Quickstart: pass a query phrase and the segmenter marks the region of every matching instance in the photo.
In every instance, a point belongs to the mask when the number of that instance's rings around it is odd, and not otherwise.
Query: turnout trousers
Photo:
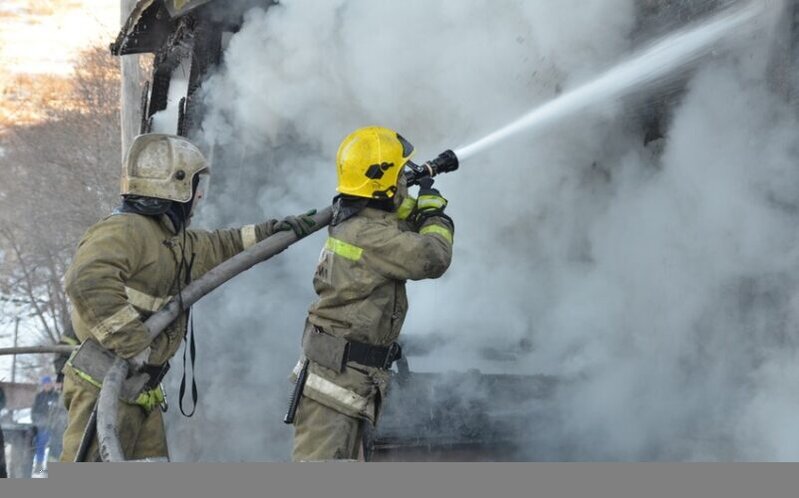
[[[303,395],[299,404],[294,423],[294,437],[292,461],[316,461],[349,459],[353,460],[358,459],[363,435],[363,427],[368,421],[346,415],[319,403]]]
[[[161,410],[157,407],[149,412],[139,406],[120,401],[118,417],[119,438],[126,458],[130,460],[137,460],[151,458],[169,458]],[[69,422],[63,436],[63,447],[60,462],[73,462],[80,446],[83,434],[99,395],[99,389],[88,382],[76,376],[70,368],[66,367],[63,387],[64,401],[69,417]],[[96,436],[89,449],[86,461],[100,461],[98,444]]]

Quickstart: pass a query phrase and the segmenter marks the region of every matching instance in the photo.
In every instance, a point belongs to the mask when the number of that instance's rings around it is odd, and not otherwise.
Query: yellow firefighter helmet
[[[359,197],[380,199],[393,197],[397,190],[398,179],[405,164],[413,154],[413,146],[395,131],[383,127],[371,126],[355,130],[342,141],[337,154],[338,192]]]
[[[183,203],[191,200],[193,195],[193,180],[196,175],[209,173],[208,163],[199,149],[184,137],[165,134],[151,133],[137,136],[129,148],[124,164],[121,185],[121,195],[132,195],[170,200]]]

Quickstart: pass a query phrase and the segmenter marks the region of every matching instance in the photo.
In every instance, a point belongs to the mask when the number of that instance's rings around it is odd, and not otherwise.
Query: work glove
[[[289,216],[280,221],[275,227],[276,231],[285,231],[292,230],[299,239],[311,233],[313,228],[316,224],[312,217],[316,213],[316,209],[313,209],[305,213],[295,216]]]
[[[413,222],[417,228],[421,227],[429,217],[434,217],[445,218],[454,228],[454,223],[450,217],[444,213],[444,211],[448,203],[447,199],[443,197],[439,191],[432,187],[434,180],[430,177],[424,177],[419,182],[420,187],[419,196],[416,202],[416,208],[413,217]]]
[[[433,188],[434,179],[430,177],[426,177],[421,179],[419,183],[420,187],[419,194],[416,204],[416,209],[420,216],[424,218],[443,214],[448,202],[440,193],[437,189]]]

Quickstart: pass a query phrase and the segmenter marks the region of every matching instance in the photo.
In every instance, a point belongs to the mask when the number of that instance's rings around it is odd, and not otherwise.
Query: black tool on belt
[[[347,341],[344,357],[344,364],[350,361],[353,361],[363,365],[389,370],[394,362],[402,357],[402,351],[400,345],[395,342],[386,347],[371,345],[354,341]]]
[[[303,393],[304,387],[306,381],[308,368],[309,364],[309,360],[306,358],[300,371],[298,374],[290,400],[288,409],[283,421],[286,424],[293,424],[298,406]]]

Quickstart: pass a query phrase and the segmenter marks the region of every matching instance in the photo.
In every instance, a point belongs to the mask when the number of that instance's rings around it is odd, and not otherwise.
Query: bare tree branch
[[[119,109],[120,67],[104,46],[84,51],[76,62],[74,73],[67,81],[56,77],[19,79],[16,83],[23,95],[33,95],[37,105],[19,102],[17,112],[19,119],[0,125],[0,243],[0,301],[14,307],[13,315],[34,317],[35,323],[25,333],[46,343],[57,341],[69,319],[69,304],[64,288],[64,276],[78,241],[87,228],[107,214],[118,200],[119,158],[120,154]],[[14,102],[9,102],[11,109],[3,109],[5,117],[14,112]]]

